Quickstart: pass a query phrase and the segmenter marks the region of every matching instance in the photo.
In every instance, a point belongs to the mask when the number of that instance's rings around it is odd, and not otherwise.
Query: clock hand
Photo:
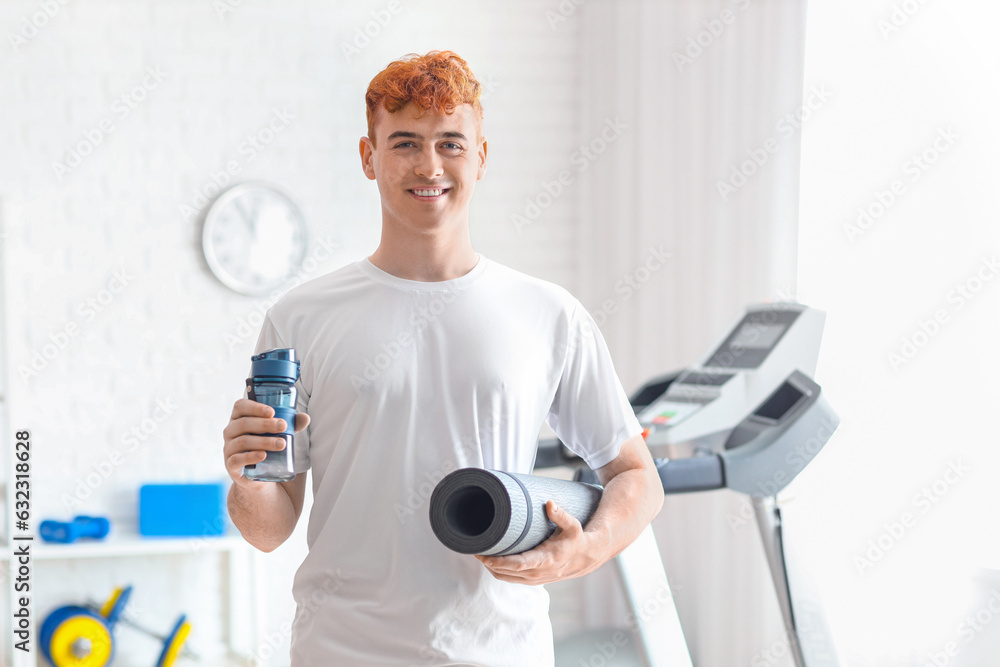
[[[240,202],[238,197],[233,202],[247,226],[250,232],[256,237],[256,220],[250,216]]]

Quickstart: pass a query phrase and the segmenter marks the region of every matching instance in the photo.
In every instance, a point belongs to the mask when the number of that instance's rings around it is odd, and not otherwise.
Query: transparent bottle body
[[[291,432],[294,428],[294,410],[296,406],[297,391],[294,385],[285,380],[271,380],[262,378],[253,380],[253,398],[258,402],[269,405],[276,409],[275,417],[284,419],[288,422],[287,433],[268,433],[260,435],[285,439],[285,448],[277,451],[267,451],[265,460],[244,467],[244,476],[251,480],[277,482],[293,480],[296,475],[294,457],[294,436]]]
[[[296,408],[297,392],[295,387],[284,382],[276,382],[265,380],[259,383],[254,382],[254,393],[256,401],[262,403],[275,407]]]

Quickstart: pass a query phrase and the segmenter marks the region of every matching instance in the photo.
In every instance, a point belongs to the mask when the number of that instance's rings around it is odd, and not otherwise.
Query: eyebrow
[[[396,138],[412,138],[422,140],[425,138],[418,133],[406,131],[397,131],[392,133],[387,137],[387,141],[390,141]],[[437,137],[442,138],[456,138],[468,141],[467,137],[460,132],[454,131],[446,131],[438,134]]]

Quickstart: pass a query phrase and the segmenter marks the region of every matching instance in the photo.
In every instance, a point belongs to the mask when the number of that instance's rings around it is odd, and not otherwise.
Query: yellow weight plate
[[[122,593],[123,589],[119,587],[114,590],[111,596],[101,609],[100,612],[101,616],[107,618],[110,614]]]
[[[191,630],[191,624],[184,622],[176,633],[161,662],[159,667],[171,667],[177,658],[187,637]]]
[[[50,653],[56,667],[102,667],[108,664],[112,653],[112,638],[106,626],[98,619],[82,615],[69,617],[54,630],[50,644]],[[84,655],[78,655],[74,651],[74,643],[81,639],[89,641],[89,651]]]

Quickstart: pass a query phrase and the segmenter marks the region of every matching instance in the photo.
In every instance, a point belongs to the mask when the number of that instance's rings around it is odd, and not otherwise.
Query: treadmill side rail
[[[811,593],[808,578],[799,575],[794,567],[789,568],[786,560],[780,510],[774,497],[753,497],[753,504],[760,533],[785,626],[791,653],[796,667],[839,667],[839,662],[822,609]]]
[[[634,611],[632,625],[640,641],[641,650],[647,667],[693,667],[691,659],[652,528],[649,524],[634,542],[619,554],[615,560],[629,607]]]

